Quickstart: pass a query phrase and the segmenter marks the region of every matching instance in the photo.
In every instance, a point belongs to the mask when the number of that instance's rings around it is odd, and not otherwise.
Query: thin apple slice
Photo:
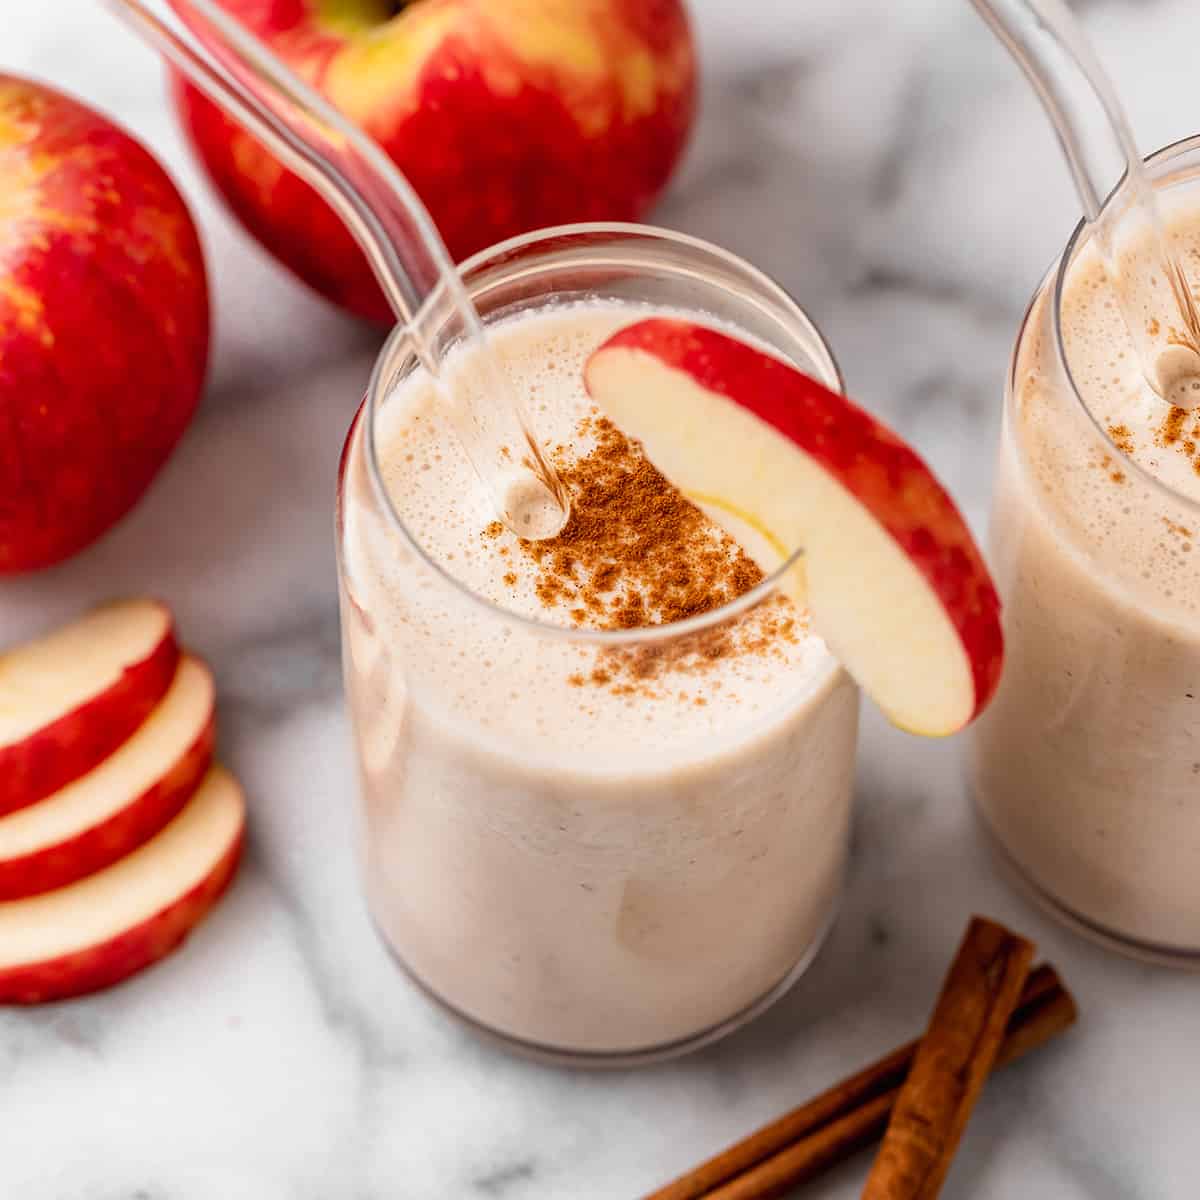
[[[64,888],[33,897],[0,903],[0,1004],[32,1004],[84,994],[115,984],[171,952],[207,913],[233,877],[244,839],[245,809],[241,788],[229,773],[214,766],[185,808],[156,836],[116,864]]]
[[[1003,655],[998,596],[981,555],[953,501],[913,450],[863,410],[780,359],[714,330],[683,320],[652,318],[621,329],[592,355],[586,367],[586,385],[597,404],[626,433],[640,441],[654,464],[683,491],[727,500],[755,517],[791,549],[804,548],[805,598],[815,627],[850,673],[897,726],[928,736],[943,736],[961,729],[985,707],[998,683]]]
[[[48,798],[0,818],[0,900],[10,900],[59,888],[110,865],[155,835],[184,807],[211,765],[215,725],[214,688],[211,673],[197,658],[183,657],[167,694],[133,735],[97,767]]]
[[[35,803],[91,770],[132,734],[166,693],[180,658],[171,614],[163,604],[150,600],[133,600],[100,607],[69,626],[0,655],[0,815]]]

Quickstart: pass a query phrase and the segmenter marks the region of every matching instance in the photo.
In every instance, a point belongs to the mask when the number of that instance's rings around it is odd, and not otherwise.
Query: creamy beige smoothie
[[[787,983],[814,952],[833,914],[846,856],[858,707],[857,691],[807,624],[805,611],[778,592],[730,621],[680,637],[662,626],[743,594],[782,559],[767,530],[720,509],[737,539],[677,494],[593,408],[582,385],[585,358],[612,332],[653,309],[600,301],[528,307],[492,327],[492,340],[573,495],[574,521],[558,542],[525,544],[496,523],[426,377],[417,373],[392,390],[375,424],[379,478],[416,547],[404,543],[383,515],[366,466],[361,420],[348,446],[341,511],[346,682],[359,749],[363,798],[362,849],[369,904],[382,935],[408,970],[436,997],[489,1031],[553,1050],[602,1056],[670,1046],[731,1021]],[[471,355],[459,353],[450,372],[462,382],[472,371]],[[657,625],[659,640],[637,640]]]
[[[1085,247],[1067,273],[1060,327],[1077,397],[1056,353],[1049,290],[1039,294],[1019,344],[1000,460],[992,525],[993,563],[1006,607],[1007,658],[1000,692],[980,724],[974,748],[974,781],[983,815],[1005,850],[1038,890],[1089,929],[1144,951],[1200,958],[1200,507],[1200,417],[1166,406],[1145,383],[1097,253]],[[1200,278],[1200,212],[1177,198],[1169,208],[1172,235],[1193,278]]]

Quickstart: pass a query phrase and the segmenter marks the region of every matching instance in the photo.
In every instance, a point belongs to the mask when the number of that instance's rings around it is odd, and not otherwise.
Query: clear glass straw
[[[522,537],[538,539],[558,534],[568,517],[566,494],[551,464],[544,458],[520,398],[488,344],[484,328],[431,217],[405,177],[373,140],[340,114],[213,0],[167,0],[162,15],[146,0],[102,0],[230,116],[267,146],[285,165],[311,185],[340,216],[363,249],[397,319],[407,327],[422,365],[433,379],[465,452],[505,524]],[[424,338],[416,315],[435,296],[448,299],[481,370],[473,381],[448,384],[436,348]]]
[[[1190,409],[1200,404],[1200,318],[1186,276],[1168,238],[1158,202],[1122,106],[1083,29],[1063,0],[973,0],[974,6],[1025,72],[1052,122],[1068,163],[1098,250],[1147,381],[1163,400]],[[1151,253],[1120,255],[1116,229],[1126,217],[1132,217]]]

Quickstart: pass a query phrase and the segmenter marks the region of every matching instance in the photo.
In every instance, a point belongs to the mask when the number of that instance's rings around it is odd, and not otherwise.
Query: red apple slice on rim
[[[176,671],[179,655],[171,614],[163,604],[150,600],[134,600],[103,606],[64,628],[0,655],[0,814],[8,813],[41,800],[92,769],[131,735],[165,694]]]
[[[112,866],[62,889],[0,904],[0,1004],[32,1004],[79,995],[113,985],[158,960],[177,947],[210,910],[234,875],[243,842],[246,813],[241,788],[229,773],[215,766],[183,810],[151,840]]]
[[[594,401],[624,432],[642,442],[651,461],[684,492],[722,498],[753,514],[787,547],[804,549],[805,598],[815,628],[849,672],[898,727],[927,736],[947,736],[968,724],[987,705],[999,680],[1003,654],[999,599],[985,564],[954,502],[914,451],[862,409],[781,360],[717,331],[682,320],[653,318],[623,328],[593,353],[586,366],[586,384]]]
[[[201,661],[185,656],[165,697],[133,735],[97,767],[51,796],[0,819],[0,900],[15,899],[62,887],[111,864],[152,837],[179,812],[197,788],[211,764],[215,726],[214,687],[211,673]]]

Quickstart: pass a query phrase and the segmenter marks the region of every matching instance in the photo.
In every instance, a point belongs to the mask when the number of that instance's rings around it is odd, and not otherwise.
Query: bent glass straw
[[[1149,179],[1126,114],[1083,29],[1063,0],[972,0],[976,8],[1028,77],[1052,122],[1065,155],[1088,222],[1147,381],[1162,399],[1189,409],[1200,403],[1200,319],[1186,276],[1166,234],[1157,195]],[[1138,218],[1150,242],[1150,260],[1131,254],[1122,264],[1117,247],[1116,228],[1129,213]]]
[[[371,138],[347,120],[212,0],[171,0],[165,18],[143,0],[102,0],[229,115],[317,191],[338,214],[362,248],[398,320],[406,327],[421,363],[435,383],[466,454],[505,524],[524,538],[544,538],[559,533],[568,515],[565,491],[538,444],[520,398],[490,348],[481,321],[431,217],[405,177]],[[423,335],[417,317],[423,305],[434,297],[446,297],[459,321],[463,337],[475,345],[483,386],[448,386],[437,351]]]

